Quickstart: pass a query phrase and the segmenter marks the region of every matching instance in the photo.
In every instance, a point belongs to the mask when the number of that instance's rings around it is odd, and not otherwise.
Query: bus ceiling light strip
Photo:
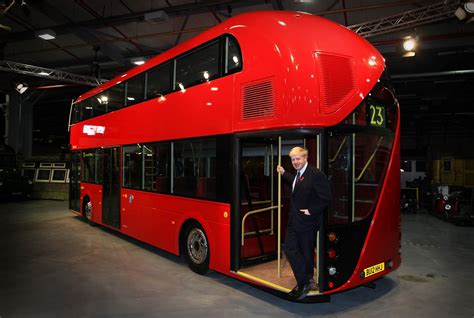
[[[56,32],[50,29],[44,29],[46,30],[42,30],[35,32],[35,35],[40,38],[44,40],[52,40],[56,38]]]

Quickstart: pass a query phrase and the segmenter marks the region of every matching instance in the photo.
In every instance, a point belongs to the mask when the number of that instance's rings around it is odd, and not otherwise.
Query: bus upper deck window
[[[237,42],[233,37],[227,35],[226,40],[226,56],[225,73],[228,74],[236,72],[241,70],[242,68],[242,58],[241,54],[240,49]]]
[[[219,77],[219,41],[214,41],[204,47],[192,51],[188,54],[176,59],[176,84],[175,89],[181,89],[181,90],[190,86],[205,82]]]
[[[146,74],[142,73],[126,81],[126,97],[125,101],[126,105],[131,105],[139,103],[143,101],[144,100],[145,88],[144,90],[145,80],[145,75]]]
[[[167,62],[147,72],[147,81],[146,98],[149,99],[159,97],[168,93],[171,91],[171,82],[170,78],[171,70],[171,62]]]
[[[108,112],[116,110],[122,108],[124,105],[124,96],[125,90],[124,83],[120,83],[112,87],[107,91],[108,93]]]
[[[81,120],[85,120],[94,117],[92,101],[92,100],[93,97],[85,100],[80,103],[80,106]]]

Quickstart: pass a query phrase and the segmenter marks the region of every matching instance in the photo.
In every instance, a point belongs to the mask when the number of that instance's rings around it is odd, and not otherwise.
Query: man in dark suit
[[[300,147],[294,147],[289,154],[292,164],[296,171],[296,174],[291,174],[285,171],[283,167],[277,165],[277,172],[281,174],[284,182],[292,187],[292,193],[290,201],[290,208],[284,250],[295,276],[297,283],[295,287],[289,294],[299,300],[307,296],[311,289],[314,271],[314,251],[316,239],[316,234],[319,228],[320,220],[330,201],[330,188],[328,180],[325,174],[321,171],[309,165],[307,161],[308,151]]]

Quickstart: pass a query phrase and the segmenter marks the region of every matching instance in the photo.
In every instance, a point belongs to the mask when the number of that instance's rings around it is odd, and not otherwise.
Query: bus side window
[[[78,103],[75,103],[73,106],[71,117],[71,125],[76,123],[82,120],[81,117],[81,112],[82,102]]]
[[[176,78],[175,89],[182,89],[214,79],[220,76],[220,70],[219,65],[220,53],[219,40],[216,40],[204,47],[192,51],[186,55],[176,59]]]
[[[81,116],[80,120],[86,120],[91,118],[94,116],[93,111],[92,103],[92,99],[96,97],[92,97],[85,100],[80,103],[80,110]]]
[[[142,166],[143,162],[142,151],[142,147],[140,144],[123,146],[123,187],[133,189],[142,189]]]
[[[171,65],[170,61],[158,66],[158,67],[154,68],[147,72],[147,80],[146,99],[150,99],[160,97],[170,92],[171,90]]]
[[[160,193],[170,193],[170,184],[169,171],[170,167],[169,163],[170,143],[166,142],[147,144],[144,145],[145,161],[145,165],[144,169],[145,173],[144,190]]]
[[[108,95],[108,112],[109,112],[120,109],[124,106],[124,102],[125,86],[123,82],[112,87],[108,90],[107,89]]]
[[[86,150],[82,152],[82,167],[83,171],[82,176],[82,180],[80,180],[84,182],[95,183],[96,178],[95,174],[96,170],[96,161],[95,150]]]
[[[127,85],[126,86],[126,97],[125,101],[126,105],[131,105],[139,103],[143,101],[144,99],[144,94],[145,92],[144,87],[145,73],[142,73],[126,81]]]
[[[106,113],[107,112],[108,100],[108,96],[107,91],[105,91],[91,98],[92,106],[92,117],[96,117]]]
[[[230,74],[241,70],[242,68],[242,58],[239,46],[235,38],[230,36],[226,36],[225,40],[226,44],[226,53],[225,70],[225,74]]]

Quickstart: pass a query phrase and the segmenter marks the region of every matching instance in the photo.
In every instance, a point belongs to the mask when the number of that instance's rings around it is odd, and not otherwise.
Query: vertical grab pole
[[[277,207],[278,213],[278,239],[277,237],[278,243],[277,261],[278,265],[278,278],[281,278],[281,175],[282,174],[278,173],[278,187],[277,191],[278,191],[277,203],[278,209]],[[279,136],[278,139],[278,165],[281,165],[281,136]]]

